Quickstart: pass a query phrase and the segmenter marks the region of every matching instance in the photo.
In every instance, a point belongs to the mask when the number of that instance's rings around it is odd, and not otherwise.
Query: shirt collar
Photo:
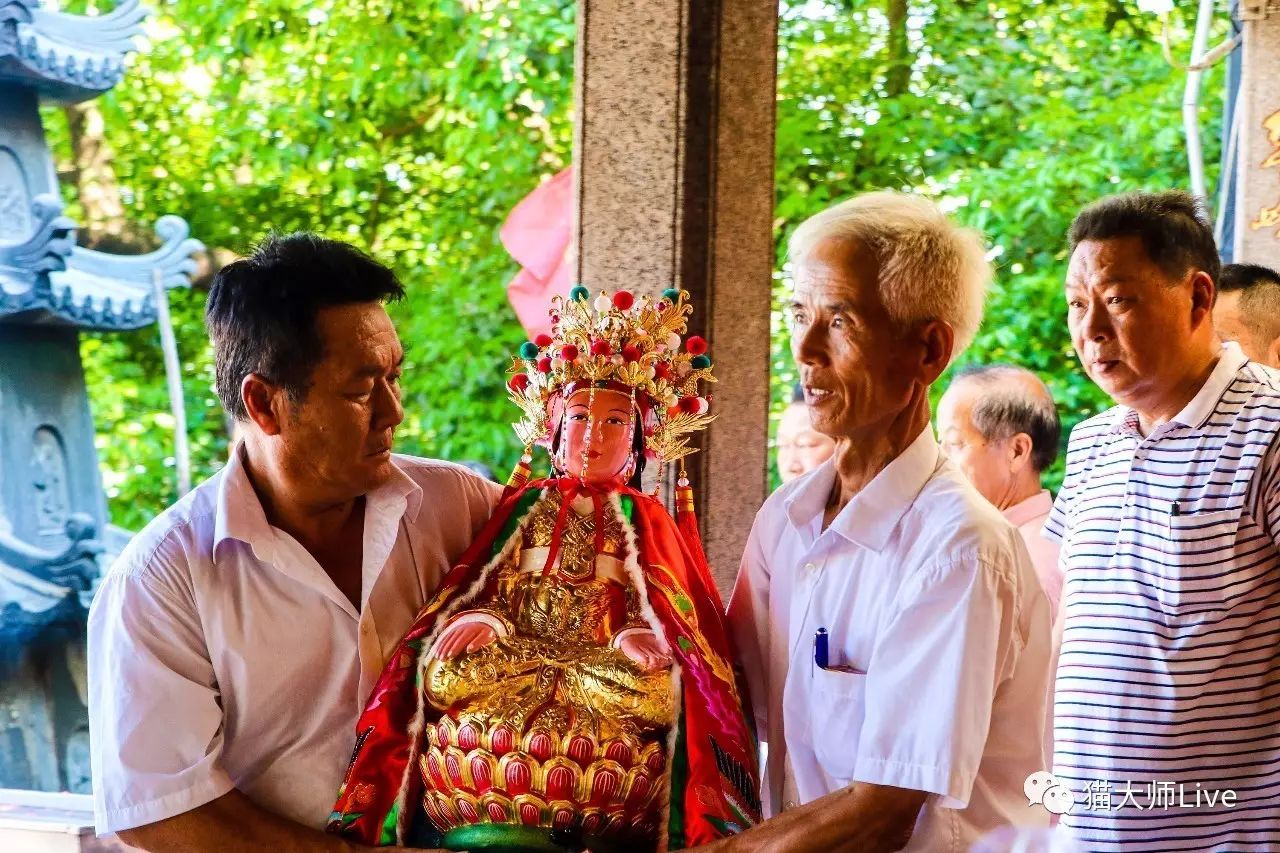
[[[1236,342],[1229,341],[1222,344],[1217,363],[1210,375],[1193,399],[1171,420],[1192,428],[1200,428],[1210,417],[1238,371],[1248,360]]]
[[[402,500],[406,503],[401,514],[416,515],[421,506],[423,495],[421,487],[406,473],[399,467],[393,455],[392,460],[392,473],[388,480],[366,495],[366,503],[380,508],[398,500]]]
[[[1021,526],[1038,518],[1049,514],[1052,509],[1052,498],[1049,490],[1042,490],[1030,497],[1004,510],[1002,515],[1014,526]]]
[[[900,520],[936,470],[939,460],[939,449],[931,428],[926,426],[907,448],[880,471],[840,512],[831,523],[830,529],[849,540],[878,553],[884,548]],[[802,529],[823,513],[836,478],[835,461],[829,460],[811,474],[784,503],[784,509],[791,524],[797,529]]]
[[[250,546],[259,561],[273,563],[275,535],[249,478],[243,459],[243,443],[238,443],[232,453],[219,482],[213,547],[215,555],[221,542],[227,539],[236,539]],[[420,509],[423,498],[421,487],[392,458],[392,475],[387,481],[366,495],[366,506],[381,510],[396,501],[404,500],[404,510],[413,517]]]
[[[1222,344],[1216,364],[1208,377],[1197,393],[1170,421],[1198,430],[1210,417],[1238,372],[1249,361],[1235,341],[1227,341]],[[1138,413],[1126,406],[1117,406],[1112,424],[1112,432],[1140,434]]]
[[[274,534],[248,475],[243,458],[244,448],[242,442],[236,444],[222,473],[218,488],[213,549],[215,556],[223,540],[233,539],[243,542],[252,549],[256,558],[262,562],[273,562],[274,552]]]

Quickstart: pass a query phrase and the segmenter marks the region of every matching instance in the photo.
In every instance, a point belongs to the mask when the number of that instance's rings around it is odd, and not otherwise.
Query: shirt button
[[[797,808],[797,803],[793,800],[788,800],[784,805],[784,810],[789,810]]]
[[[816,565],[811,562],[804,564],[804,569],[807,571],[813,571],[816,569]]]

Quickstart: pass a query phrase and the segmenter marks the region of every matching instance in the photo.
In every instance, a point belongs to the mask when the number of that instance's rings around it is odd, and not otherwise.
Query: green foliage
[[[1186,187],[1189,181],[1179,113],[1185,78],[1162,58],[1154,19],[1122,0],[945,2],[913,4],[907,25],[912,67],[908,86],[891,92],[886,3],[847,1],[785,4],[780,37],[777,192],[779,268],[792,227],[835,201],[875,189],[915,191],[936,199],[961,221],[985,233],[998,271],[981,332],[960,363],[1006,361],[1036,370],[1050,386],[1062,412],[1065,430],[1110,404],[1080,370],[1067,335],[1061,290],[1066,268],[1066,234],[1072,217],[1089,201],[1123,190]],[[1205,75],[1201,113],[1210,181],[1216,175],[1222,84],[1220,69]],[[794,375],[781,316],[775,316],[774,395],[776,411],[788,398]],[[1174,40],[1181,54],[1189,43],[1190,20],[1174,20]],[[1061,478],[1061,459],[1045,479],[1055,488]],[[779,276],[776,290],[780,306],[785,284]]]
[[[397,449],[448,458],[483,460],[502,472],[519,456],[503,387],[508,358],[523,336],[505,297],[505,284],[518,269],[498,241],[498,228],[511,208],[543,179],[570,160],[574,15],[573,0],[463,0],[415,4],[376,0],[348,3],[271,0],[216,4],[180,0],[162,5],[153,19],[154,42],[101,104],[116,171],[132,221],[147,223],[170,211],[186,217],[206,245],[244,252],[267,231],[315,230],[370,249],[400,274],[410,296],[391,310],[406,348],[405,410]],[[176,497],[163,370],[156,329],[123,335],[86,336],[83,348],[113,521],[136,529]],[[227,452],[226,430],[213,393],[210,351],[202,327],[203,292],[176,292],[172,296],[198,480],[215,470]],[[53,143],[66,146],[66,126],[58,113],[46,112]]]
[[[243,252],[268,230],[312,229],[368,247],[405,280],[411,296],[392,310],[408,353],[400,450],[449,458],[485,460],[502,472],[518,454],[502,387],[506,358],[522,339],[504,293],[515,266],[497,240],[497,229],[513,204],[570,160],[574,0],[436,0],[432,2],[265,0],[215,3],[173,0],[153,5],[152,42],[117,88],[100,102],[129,219],[145,224],[170,211],[186,217],[205,244]],[[1120,0],[960,0],[910,5],[905,55],[890,51],[886,0],[787,0],[781,22],[777,144],[779,268],[785,238],[799,221],[836,200],[874,188],[910,189],[939,199],[963,221],[985,231],[1000,266],[984,329],[965,360],[1008,360],[1044,374],[1071,424],[1106,403],[1078,369],[1065,334],[1060,296],[1066,227],[1080,205],[1110,191],[1185,185],[1179,106],[1184,77],[1163,61],[1148,19]],[[114,522],[136,528],[174,499],[171,434],[157,332],[153,327],[128,334],[86,335],[82,347]],[[215,471],[228,450],[225,423],[212,393],[211,357],[201,323],[204,292],[180,291],[172,294],[197,479]],[[774,395],[779,408],[795,376],[780,315],[775,315]],[[1209,74],[1204,99],[1206,155],[1215,159],[1220,77]],[[52,143],[66,155],[67,127],[59,112],[45,111]],[[1187,21],[1178,21],[1174,43],[1185,45]]]

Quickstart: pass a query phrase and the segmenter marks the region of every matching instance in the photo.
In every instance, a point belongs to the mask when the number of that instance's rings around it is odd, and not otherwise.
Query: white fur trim
[[[666,640],[661,624],[649,602],[644,574],[639,562],[639,550],[635,530],[623,511],[620,496],[617,492],[611,492],[609,496],[610,504],[616,513],[623,529],[626,546],[626,558],[624,564],[624,569],[637,591],[641,613],[645,621],[659,638],[666,644]]]
[[[623,511],[619,494],[613,491],[610,495],[610,502],[616,512],[624,530],[627,551],[625,569],[637,591],[642,615],[665,648],[670,649],[660,622],[649,601],[643,570],[640,565],[638,542],[634,528]],[[663,778],[661,818],[657,853],[666,853],[669,847],[669,828],[671,801],[671,770],[678,732],[678,718],[682,710],[681,667],[678,662],[673,662],[670,672],[674,719],[667,737],[667,764]],[[629,630],[645,630],[637,628],[619,632],[619,638]]]

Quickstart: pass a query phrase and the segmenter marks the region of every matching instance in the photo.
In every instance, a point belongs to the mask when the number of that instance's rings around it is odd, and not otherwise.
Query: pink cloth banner
[[[500,238],[507,251],[523,267],[508,285],[508,298],[519,320],[530,338],[550,330],[548,312],[553,295],[567,296],[573,282],[572,236],[573,218],[573,185],[572,166],[541,184],[515,206],[500,231]]]

